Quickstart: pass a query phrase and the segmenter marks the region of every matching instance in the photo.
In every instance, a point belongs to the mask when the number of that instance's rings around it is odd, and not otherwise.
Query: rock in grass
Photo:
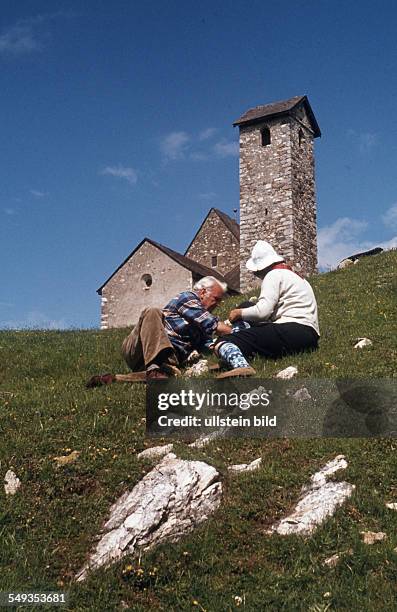
[[[294,377],[298,372],[298,369],[294,366],[290,366],[279,372],[276,374],[276,378],[285,379],[290,379]]]
[[[156,459],[161,458],[165,456],[173,450],[173,444],[172,443],[163,446],[159,446],[148,448],[137,454],[137,459]]]
[[[209,517],[219,506],[221,501],[222,487],[218,473],[215,468],[203,462],[178,459],[173,454],[169,454],[140,481],[131,492],[127,492],[110,508],[110,517],[104,525],[101,538],[89,560],[76,576],[77,581],[83,581],[90,572],[102,566],[107,565],[139,550],[147,550],[165,541],[175,542]]]
[[[340,556],[339,554],[335,554],[330,557],[326,559],[325,558],[324,565],[331,568],[332,568],[337,566],[340,560]]]
[[[308,388],[302,387],[304,388],[299,389],[294,393],[292,397],[296,400],[301,402],[312,399],[312,398],[310,394],[307,389]]]
[[[237,473],[254,471],[255,470],[260,468],[262,462],[262,458],[259,458],[255,460],[248,464],[236,464],[228,467],[229,471]]]
[[[326,559],[325,559],[323,564],[328,567],[332,568],[337,566],[341,560],[343,556],[348,555],[353,555],[353,549],[350,548],[346,550],[338,553],[337,553]]]
[[[188,445],[189,447],[196,448],[202,448],[206,446],[218,438],[223,438],[226,434],[229,431],[230,427],[222,427],[212,432],[207,435],[203,434],[199,436],[196,440]]]
[[[185,376],[190,377],[197,377],[209,371],[208,360],[204,359],[200,360],[185,371]]]
[[[281,535],[288,535],[292,534],[301,535],[310,535],[328,517],[333,515],[336,510],[353,492],[356,487],[347,482],[327,482],[327,477],[339,470],[347,468],[347,463],[343,455],[339,455],[333,460],[329,462],[318,472],[311,477],[311,484],[302,488],[302,496],[296,506],[294,511],[290,515],[273,525],[266,533],[271,534],[275,532]]]
[[[361,533],[364,544],[371,545],[377,542],[382,541],[387,538],[387,534],[383,532],[362,531]]]
[[[4,479],[6,484],[4,486],[5,491],[6,495],[13,495],[17,492],[21,485],[21,482],[14,472],[12,470],[8,470],[5,475]]]
[[[57,467],[61,467],[75,462],[78,458],[80,454],[80,451],[75,450],[64,456],[58,456],[53,458],[57,465]]]
[[[373,344],[371,340],[367,338],[358,338],[355,345],[354,346],[355,349],[363,348],[371,346]]]
[[[348,258],[346,258],[339,263],[337,267],[338,270],[344,269],[352,265],[354,262],[352,259]]]
[[[387,503],[385,504],[387,508],[393,510],[397,510],[397,503],[393,502],[394,503]]]

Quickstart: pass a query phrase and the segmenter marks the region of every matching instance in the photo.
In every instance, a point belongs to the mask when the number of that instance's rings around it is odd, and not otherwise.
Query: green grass
[[[385,501],[397,501],[396,459],[397,439],[217,440],[201,451],[178,446],[180,456],[207,460],[221,471],[224,489],[223,503],[217,513],[194,533],[176,544],[166,544],[138,558],[127,558],[112,567],[96,572],[83,584],[73,584],[73,576],[81,567],[113,501],[136,484],[152,465],[136,461],[136,453],[151,444],[144,436],[144,387],[120,384],[87,391],[83,385],[91,374],[107,371],[127,371],[120,356],[120,344],[127,330],[62,332],[42,331],[0,331],[0,474],[12,467],[23,484],[16,496],[7,498],[0,487],[0,590],[70,590],[70,610],[117,610],[123,601],[133,610],[313,610],[397,610],[397,552],[397,513],[385,508]],[[318,378],[354,377],[365,378],[395,377],[397,357],[396,296],[397,252],[366,259],[348,269],[311,278],[318,299],[322,337],[318,352],[271,361],[255,360],[259,377],[269,377],[286,365],[297,364],[301,377]],[[265,536],[264,529],[294,506],[301,487],[316,468],[340,452],[348,457],[349,467],[340,477],[356,485],[354,496],[310,538]],[[229,464],[251,460],[262,455],[264,467],[253,473],[231,478],[226,471]],[[388,539],[371,547],[361,543],[360,530],[386,531]],[[81,453],[76,463],[58,468],[52,458],[69,453],[71,449]],[[324,568],[323,561],[336,552],[345,552],[338,567]],[[363,350],[353,350],[356,337],[369,336],[374,346]],[[223,308],[224,316],[237,300],[232,297]]]

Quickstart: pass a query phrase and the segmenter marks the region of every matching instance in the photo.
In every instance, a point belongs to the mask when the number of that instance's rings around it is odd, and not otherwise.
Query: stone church
[[[314,138],[322,135],[306,95],[287,100],[255,107],[243,114],[233,125],[239,127],[240,139],[240,225],[227,214],[212,207],[183,255],[148,238],[144,238],[97,291],[101,298],[101,329],[130,326],[136,322],[142,309],[147,306],[162,306],[180,291],[191,289],[194,283],[204,276],[212,275],[227,283],[231,293],[243,292],[255,285],[255,277],[244,267],[256,240],[267,239],[280,254],[299,271],[307,276],[317,271],[317,237],[314,162]]]

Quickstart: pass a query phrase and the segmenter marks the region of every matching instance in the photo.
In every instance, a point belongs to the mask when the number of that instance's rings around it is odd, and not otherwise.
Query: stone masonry
[[[216,209],[212,208],[206,218],[184,255],[215,270],[224,275],[231,271],[239,263],[240,249],[237,223]],[[224,220],[226,218],[227,226]]]
[[[258,283],[245,266],[255,242],[260,239],[266,240],[299,271],[306,275],[316,272],[317,262],[317,243],[313,140],[320,132],[306,98],[302,97],[285,102],[251,109],[234,124],[240,126],[240,283],[242,292]],[[264,144],[262,134],[265,130],[269,141]]]
[[[101,297],[101,329],[129,326],[136,323],[142,310],[146,307],[161,307],[181,291],[190,289],[195,281],[191,272],[180,265],[147,241],[141,246],[110,279],[102,288]],[[151,286],[147,284],[150,277]]]

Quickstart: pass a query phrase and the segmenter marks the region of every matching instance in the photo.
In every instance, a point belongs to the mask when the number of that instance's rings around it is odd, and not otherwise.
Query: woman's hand
[[[231,323],[232,323],[238,320],[242,319],[242,309],[234,309],[230,311],[228,318]]]

